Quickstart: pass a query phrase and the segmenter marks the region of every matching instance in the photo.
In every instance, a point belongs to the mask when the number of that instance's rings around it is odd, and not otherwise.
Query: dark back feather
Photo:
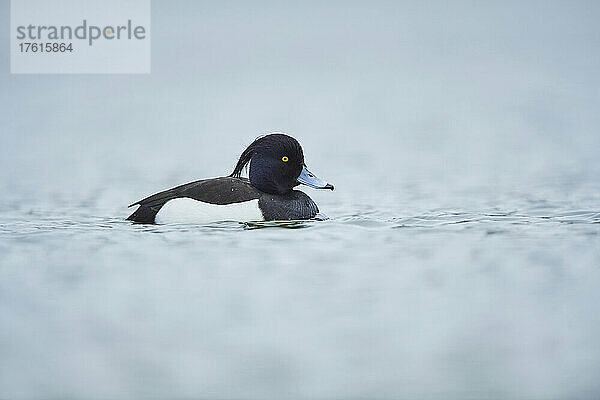
[[[155,216],[164,204],[170,200],[183,197],[189,198],[211,204],[222,205],[243,202],[259,198],[261,193],[249,183],[248,179],[229,177],[216,178],[196,181],[173,188],[153,195],[145,198],[129,206],[139,205],[139,208],[126,219],[137,222],[146,223],[154,223]]]

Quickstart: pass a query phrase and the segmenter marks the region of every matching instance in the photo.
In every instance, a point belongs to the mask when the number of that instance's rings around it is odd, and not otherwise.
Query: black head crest
[[[304,163],[303,152],[301,147],[297,140],[290,136],[280,133],[274,133],[258,137],[252,142],[242,153],[233,171],[229,176],[234,177],[240,177],[243,170],[251,160],[254,155],[258,153],[262,153],[277,150],[285,151],[291,154],[295,154],[299,162]]]

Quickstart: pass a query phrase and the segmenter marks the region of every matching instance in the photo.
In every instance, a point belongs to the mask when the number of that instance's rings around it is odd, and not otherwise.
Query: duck
[[[309,171],[306,166],[302,147],[296,139],[284,133],[273,133],[256,138],[242,153],[231,174],[227,176],[199,180],[181,185],[149,196],[130,205],[139,207],[126,219],[135,223],[154,224],[188,223],[203,224],[224,221],[240,221],[238,222],[301,220],[314,219],[319,212],[318,206],[307,194],[293,188],[302,184],[313,188],[334,190],[334,186]],[[248,177],[241,177],[242,171],[248,166]]]

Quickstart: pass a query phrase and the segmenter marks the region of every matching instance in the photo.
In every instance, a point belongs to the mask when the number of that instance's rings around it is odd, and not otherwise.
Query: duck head
[[[252,185],[263,192],[275,194],[285,194],[301,183],[314,188],[334,190],[334,186],[317,177],[306,168],[302,149],[298,141],[290,136],[279,133],[275,133],[258,138],[245,149],[230,176],[239,177],[244,167],[249,163],[249,180]]]

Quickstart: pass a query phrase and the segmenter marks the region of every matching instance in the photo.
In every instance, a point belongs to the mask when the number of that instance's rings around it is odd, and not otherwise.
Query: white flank
[[[196,223],[200,224],[221,221],[262,221],[264,218],[258,206],[258,199],[249,201],[224,205],[219,205],[207,203],[188,198],[176,198],[165,203],[155,217],[155,223],[159,224],[180,223]]]

